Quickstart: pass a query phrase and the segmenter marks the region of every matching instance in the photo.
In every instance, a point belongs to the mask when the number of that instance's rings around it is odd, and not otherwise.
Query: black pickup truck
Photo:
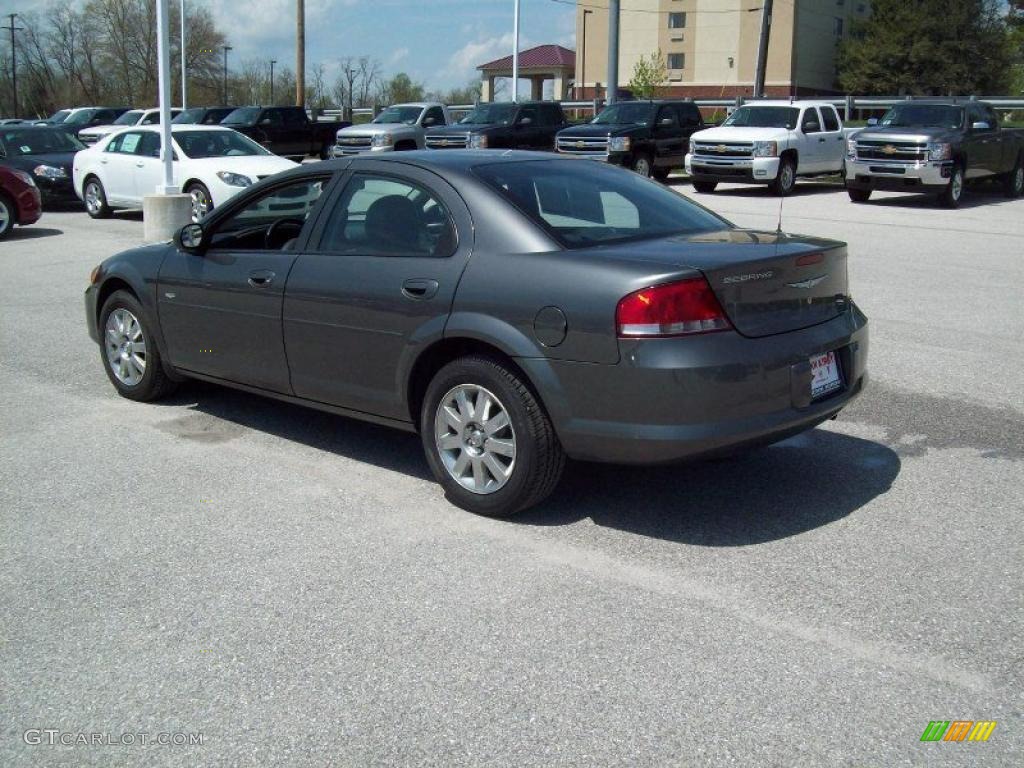
[[[623,101],[607,106],[590,123],[570,127],[560,131],[555,142],[558,153],[594,158],[630,168],[642,175],[664,180],[673,169],[684,167],[684,160],[689,148],[689,139],[693,133],[706,127],[696,103],[688,100],[658,101]]]
[[[568,123],[560,106],[557,102],[529,101],[520,103],[506,102],[479,103],[470,113],[455,124],[429,129],[425,136],[425,145],[429,149],[468,148],[479,149],[490,148],[540,150],[553,150],[555,135]]]
[[[965,184],[982,180],[999,180],[1008,197],[1020,197],[1024,191],[1024,130],[1001,128],[995,110],[986,102],[949,99],[909,100],[895,105],[878,122],[870,121],[867,128],[851,135],[847,141],[846,185],[849,196],[855,202],[867,202],[873,190],[912,192],[932,192],[947,207],[954,208],[959,205]]]
[[[310,155],[327,159],[334,144],[336,132],[340,128],[350,126],[349,122],[318,123],[310,121],[304,109],[300,107],[266,107],[250,106],[237,108],[223,119],[220,124],[238,131],[250,137],[275,154],[300,159]]]

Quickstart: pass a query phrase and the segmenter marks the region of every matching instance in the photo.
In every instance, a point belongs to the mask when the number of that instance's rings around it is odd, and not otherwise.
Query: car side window
[[[116,149],[112,150],[121,154],[136,154],[143,135],[141,132],[125,132],[121,137]]]
[[[990,129],[994,126],[982,108],[978,105],[970,105],[968,113],[969,115],[969,119],[972,125],[976,122],[984,122],[988,124]]]
[[[428,119],[432,119],[435,121],[432,125],[436,126],[445,125],[446,123],[443,109],[439,107],[433,107],[428,109],[424,117],[424,122]]]
[[[315,177],[276,187],[262,194],[217,223],[209,237],[210,249],[255,250],[285,250],[301,232],[306,220],[318,201],[330,177]]]
[[[265,110],[260,119],[260,124],[264,124],[268,125],[277,126],[282,124],[282,117],[279,109],[270,109],[269,110]]]
[[[662,106],[658,111],[656,125],[660,128],[670,129],[679,127],[678,119],[675,110],[668,106]],[[670,122],[665,123],[666,119]]]
[[[824,123],[824,130],[827,131],[832,132],[840,130],[839,120],[834,108],[830,106],[822,108],[821,112]]]
[[[983,115],[982,119],[989,123],[989,124],[993,129],[998,127],[998,119],[996,114],[992,107],[984,104],[981,109]]]
[[[154,132],[145,132],[138,143],[135,154],[146,157],[159,158],[160,154],[161,140],[159,134]]]
[[[159,124],[160,120],[160,113],[157,111],[149,114],[141,121],[141,125],[152,125]]]
[[[690,127],[699,125],[701,121],[701,117],[699,109],[695,104],[686,103],[676,105],[676,109],[678,114],[681,125],[685,127]]]
[[[809,106],[805,111],[801,123],[801,129],[803,133],[816,133],[821,131],[821,124],[817,109]]]
[[[306,121],[304,112],[299,108],[286,110],[284,112],[284,121],[285,125],[292,126],[304,125]]]
[[[450,212],[438,196],[420,185],[397,178],[359,172],[352,177],[328,216],[317,250],[348,255],[432,257],[443,258],[453,255],[457,246],[457,236]]]
[[[126,134],[122,133],[117,135],[109,141],[104,148],[104,152],[111,153],[116,153],[120,151],[121,144]]]
[[[557,106],[553,104],[546,104],[541,106],[542,125],[549,126],[558,126],[561,122],[561,115]]]
[[[538,109],[534,106],[522,107],[516,119],[516,124],[522,124],[526,119],[530,119],[530,124],[535,126],[539,124],[539,118]]]

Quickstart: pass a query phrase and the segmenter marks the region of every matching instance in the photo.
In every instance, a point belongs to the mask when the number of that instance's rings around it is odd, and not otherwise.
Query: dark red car
[[[0,239],[6,237],[16,224],[24,226],[38,222],[42,212],[40,191],[28,173],[0,165]]]

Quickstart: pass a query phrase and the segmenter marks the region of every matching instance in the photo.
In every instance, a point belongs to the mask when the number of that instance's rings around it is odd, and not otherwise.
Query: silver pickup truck
[[[425,129],[447,125],[450,121],[447,107],[438,103],[409,103],[392,105],[386,108],[369,123],[345,127],[338,131],[332,153],[333,158],[371,152],[384,152],[423,149],[425,145],[424,134]]]
[[[1008,197],[1020,197],[1024,191],[1024,130],[1002,128],[994,109],[986,102],[949,99],[910,100],[894,105],[878,122],[870,121],[867,128],[851,136],[847,143],[846,186],[852,202],[866,202],[874,190],[933,193],[945,207],[955,208],[959,205],[965,184],[986,179],[999,181]]]

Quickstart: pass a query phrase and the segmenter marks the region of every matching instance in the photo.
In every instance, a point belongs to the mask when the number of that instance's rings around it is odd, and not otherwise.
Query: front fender
[[[162,244],[135,249],[118,254],[102,262],[98,287],[95,322],[98,322],[98,316],[107,297],[121,285],[126,285],[134,293],[149,315],[152,322],[151,332],[163,357],[167,359],[165,342],[160,324],[157,300],[158,279],[160,268],[169,250],[169,246]]]

